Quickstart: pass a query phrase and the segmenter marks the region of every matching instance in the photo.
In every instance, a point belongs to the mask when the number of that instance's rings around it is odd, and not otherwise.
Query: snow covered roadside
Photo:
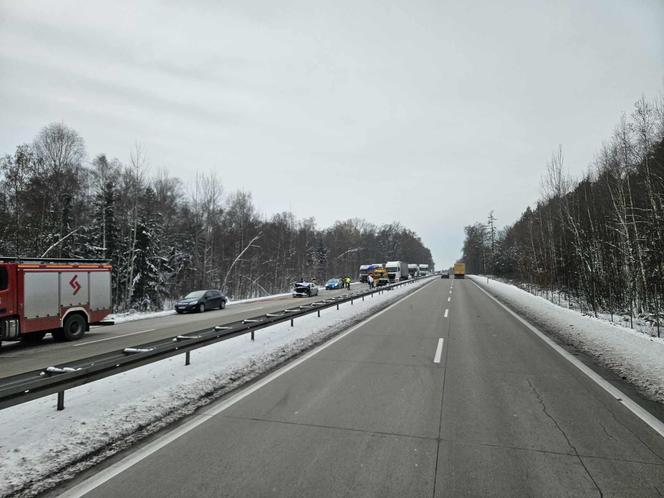
[[[257,332],[254,343],[246,335],[193,351],[190,366],[184,366],[184,354],[67,391],[65,397],[66,410],[59,412],[55,410],[55,395],[0,411],[0,496],[32,496],[49,488],[187,415],[224,394],[381,309],[432,280],[428,279],[371,297],[342,304],[338,311],[333,307],[322,311],[319,319],[314,313],[295,320],[293,329],[288,322],[277,324]]]
[[[494,280],[476,276],[468,277],[511,307],[527,320],[550,333],[554,334],[561,340],[593,356],[604,366],[612,370],[642,391],[645,396],[664,404],[664,338],[656,338],[620,325],[586,315],[576,311],[559,306],[542,297],[535,296],[513,285]]]
[[[129,312],[116,313],[109,315],[106,320],[115,322],[117,324],[140,320],[154,318],[158,318],[175,314],[174,308],[161,311],[153,312],[127,311]],[[227,306],[238,304],[250,303],[254,302],[281,298],[286,297],[290,297],[292,293],[287,293],[277,294],[256,298],[252,298],[228,302]]]
[[[107,317],[106,320],[115,322],[117,324],[134,321],[153,318],[158,318],[175,314],[174,309],[166,309],[168,310],[153,312],[148,312],[132,311],[112,314]],[[229,300],[226,306],[249,303],[282,298],[292,296],[291,292],[283,293],[253,298],[237,300]],[[355,286],[360,285],[360,282],[353,282],[350,286]],[[325,290],[324,286],[319,286],[319,290]]]
[[[111,321],[117,324],[146,319],[163,317],[175,314],[175,310],[163,310],[165,311],[151,312],[145,312],[131,311],[119,313],[114,313],[106,317],[104,321]]]
[[[489,277],[504,283],[513,285],[534,295],[542,297],[553,303],[565,308],[573,309],[585,315],[594,316],[593,310],[585,303],[581,302],[572,295],[563,291],[544,288],[539,287],[532,284],[521,283],[502,278]],[[657,337],[657,326],[655,318],[646,314],[631,317],[627,314],[617,312],[613,314],[605,310],[597,310],[597,318],[613,323],[617,323],[626,326],[630,323],[630,328],[653,337]],[[487,275],[480,275],[479,277],[486,279]]]

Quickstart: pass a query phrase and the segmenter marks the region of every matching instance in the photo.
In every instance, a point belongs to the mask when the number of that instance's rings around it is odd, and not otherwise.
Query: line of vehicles
[[[111,266],[107,260],[90,260],[47,258],[0,258],[0,344],[4,341],[38,342],[49,332],[57,341],[70,341],[82,338],[91,325],[100,324],[112,311]],[[194,290],[174,304],[175,313],[203,312],[214,309],[225,309],[228,299],[218,289]],[[293,296],[314,296],[319,294],[318,285],[310,282],[299,282],[294,285]],[[343,279],[333,279],[326,288],[344,288]],[[346,277],[349,285],[351,277]]]
[[[319,294],[319,286],[314,282],[296,282],[292,293],[293,297],[311,297]],[[325,290],[336,290],[345,288],[350,289],[350,285],[353,280],[348,276],[344,277],[338,277],[330,278],[324,285]]]
[[[359,278],[360,282],[367,282],[370,275],[376,286],[381,286],[407,279],[430,275],[429,265],[425,264],[416,264],[399,261],[389,261],[385,263],[364,264],[359,267]]]
[[[4,341],[38,342],[49,332],[56,341],[70,341],[82,338],[91,325],[100,324],[112,311],[111,266],[107,260],[44,258],[0,258],[0,344]],[[174,310],[179,314],[193,312],[203,312],[214,309],[225,309],[228,299],[218,289],[194,290],[175,303]],[[318,296],[319,289],[317,283],[299,282],[293,287],[293,294],[299,296]],[[328,288],[343,288],[343,279],[336,279]]]
[[[112,311],[111,266],[107,260],[38,259],[0,258],[0,340],[38,342],[49,332],[57,341],[68,341],[80,339],[90,327],[103,321]],[[366,283],[370,275],[375,286],[383,286],[391,283],[431,274],[428,264],[410,264],[400,261],[390,261],[384,264],[380,263],[359,266],[359,280]],[[215,308],[224,309],[228,300],[219,290],[210,289],[191,292],[175,304],[176,313],[201,312]],[[311,282],[297,282],[293,288],[293,296],[314,296],[319,294],[318,284]],[[329,279],[324,288],[330,290],[350,287],[351,277]],[[456,263],[453,270],[455,278],[464,278],[465,270],[463,263]]]
[[[370,276],[374,286],[384,286],[392,283],[417,277],[430,275],[429,265],[425,264],[410,264],[400,261],[391,261],[384,263],[365,264],[359,267],[359,281],[363,283],[367,283]],[[294,297],[310,296],[318,295],[319,289],[315,283],[307,282],[299,282],[294,284],[293,293]],[[325,290],[332,290],[346,288],[350,287],[351,277],[330,278],[325,284]]]
[[[462,262],[456,262],[452,268],[447,269],[443,269],[440,273],[441,279],[450,278],[451,275],[454,275],[454,278],[465,278],[465,264]]]

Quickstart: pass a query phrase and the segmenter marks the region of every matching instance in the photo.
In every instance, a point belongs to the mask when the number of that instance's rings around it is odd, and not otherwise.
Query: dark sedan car
[[[188,293],[183,299],[176,302],[175,309],[177,313],[191,312],[195,311],[200,312],[216,308],[220,309],[224,309],[228,300],[222,293],[217,290],[199,290]]]

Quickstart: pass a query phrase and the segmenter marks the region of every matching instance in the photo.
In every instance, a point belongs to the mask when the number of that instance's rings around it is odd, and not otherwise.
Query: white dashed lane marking
[[[440,363],[442,355],[444,340],[443,338],[439,338],[434,358],[434,363]]]

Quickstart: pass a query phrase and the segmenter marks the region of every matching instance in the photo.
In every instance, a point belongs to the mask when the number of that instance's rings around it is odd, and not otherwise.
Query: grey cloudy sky
[[[446,266],[460,255],[464,225],[484,219],[493,208],[501,226],[514,221],[539,195],[540,177],[553,150],[562,145],[570,172],[583,173],[621,116],[640,96],[655,97],[664,89],[664,0],[461,1],[311,0],[196,2],[0,1],[0,153],[11,153],[17,144],[31,141],[42,125],[61,120],[83,135],[90,157],[102,152],[126,161],[133,144],[141,142],[153,168],[166,167],[170,173],[186,180],[196,171],[216,171],[226,190],[249,189],[261,214],[290,210],[300,217],[314,216],[322,228],[341,218],[360,217],[379,224],[396,220],[417,231],[432,251],[437,264]]]

